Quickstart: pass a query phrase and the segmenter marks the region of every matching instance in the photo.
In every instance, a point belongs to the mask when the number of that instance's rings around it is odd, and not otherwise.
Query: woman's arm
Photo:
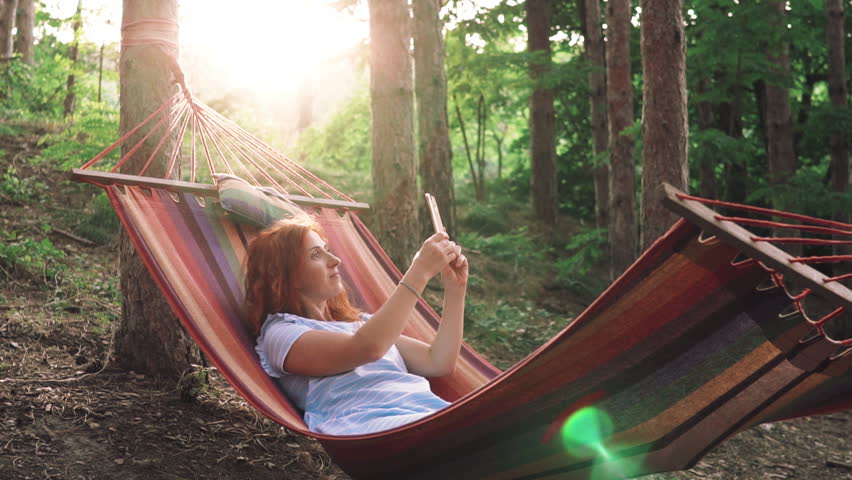
[[[310,376],[325,376],[338,374],[381,358],[394,343],[399,339],[417,300],[416,296],[402,285],[397,287],[386,302],[379,308],[368,322],[352,335],[335,332],[313,330],[305,333],[294,342],[284,361],[284,371],[294,374]],[[458,256],[456,245],[449,241],[445,232],[434,235],[425,241],[402,280],[420,292],[431,278]]]
[[[465,298],[468,273],[468,263],[466,257],[460,253],[460,248],[457,257],[442,273],[445,288],[443,313],[441,322],[435,337],[430,345],[415,339],[402,335],[396,343],[409,371],[422,376],[435,377],[451,374],[455,367],[460,350],[463,335]]]

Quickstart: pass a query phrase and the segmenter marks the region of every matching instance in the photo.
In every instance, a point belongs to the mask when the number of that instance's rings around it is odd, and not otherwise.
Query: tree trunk
[[[675,223],[679,217],[663,206],[661,183],[666,182],[683,191],[688,191],[688,169],[687,165],[688,131],[686,73],[686,43],[682,12],[683,7],[682,0],[642,0],[641,41],[641,54],[643,71],[642,154],[642,201],[641,226],[642,250],[646,249]]]
[[[477,170],[477,164],[474,159],[474,155],[471,151],[470,144],[468,139],[466,127],[458,100],[454,98],[455,109],[457,118],[462,136],[466,157],[475,191],[475,199],[480,202],[485,202],[485,197],[484,180]]]
[[[844,11],[843,0],[826,0],[827,26],[828,66],[828,84],[830,100],[833,106],[839,109],[845,109],[847,104],[847,89],[845,81]],[[848,132],[840,132],[831,133],[829,142],[831,157],[831,174],[830,182],[832,191],[842,193],[848,191],[850,178],[850,166],[848,154]],[[835,275],[850,273],[849,262],[836,264]],[[849,212],[837,208],[835,220],[842,222],[849,222]],[[852,254],[852,249],[848,246],[835,246],[834,255],[845,255]],[[852,329],[846,329],[847,334]]]
[[[528,0],[525,5],[528,36],[528,51],[536,57],[530,62],[529,73],[534,85],[530,103],[531,186],[533,209],[537,218],[549,225],[555,225],[558,211],[558,199],[556,169],[554,97],[552,89],[545,84],[545,77],[549,74],[551,67],[550,26],[550,9],[547,0]]]
[[[636,218],[635,169],[633,157],[634,140],[631,136],[622,134],[625,129],[632,126],[634,121],[633,104],[633,91],[630,60],[630,19],[631,15],[630,0],[609,0],[607,4],[607,41],[606,52],[607,74],[607,104],[610,147],[610,226],[609,230],[612,265],[611,274],[613,278],[625,270],[636,258],[638,239]]]
[[[605,48],[601,23],[600,0],[579,0],[579,5],[585,7],[580,10],[583,18],[585,44],[585,53],[590,64],[589,80],[590,94],[590,110],[592,131],[594,163],[592,171],[595,189],[595,215],[597,228],[607,228],[609,224],[608,212],[609,204],[609,163],[603,159],[608,147],[609,139],[607,123],[606,96],[607,90]]]
[[[452,151],[449,137],[447,103],[447,83],[444,63],[445,51],[440,14],[441,0],[417,0],[413,2],[414,24],[413,35],[414,39],[415,87],[417,102],[418,128],[418,150],[423,191],[431,193],[435,196],[445,226],[451,237],[455,233],[453,172],[452,167]],[[426,221],[423,228],[427,231],[431,230],[431,223]]]
[[[13,32],[15,26],[17,6],[18,0],[0,0],[0,61],[7,61],[11,59],[13,52],[14,37]]]
[[[18,4],[16,16],[16,21],[17,31],[14,46],[15,51],[20,53],[22,62],[30,65],[34,64],[34,39],[33,35],[35,16],[35,0],[18,0]]]
[[[75,89],[76,77],[75,73],[79,52],[80,31],[82,24],[82,0],[78,0],[77,8],[72,26],[74,34],[74,38],[69,48],[69,58],[71,62],[70,72],[67,77],[66,88],[66,96],[63,103],[63,112],[65,117],[71,117],[75,111],[76,97]]]
[[[743,139],[743,127],[742,114],[738,99],[742,90],[737,84],[734,88],[734,102],[723,102],[718,105],[717,128],[733,138]],[[723,187],[724,185],[723,199],[730,202],[739,203],[744,203],[748,195],[747,172],[745,165],[730,162],[725,165]]]
[[[200,352],[185,332],[148,273],[126,234],[122,233],[120,241],[120,282],[122,293],[122,317],[116,332],[116,358],[125,368],[171,380],[177,379],[195,364],[201,364]],[[135,46],[122,46],[119,65],[120,80],[120,137],[132,129],[175,92],[176,88],[167,58],[157,45],[139,45]],[[177,0],[151,0],[147,1],[123,0],[123,25],[149,18],[163,19],[177,22]],[[122,173],[134,174],[138,172],[153,150],[159,138],[155,135],[122,167]],[[173,150],[176,138],[171,138],[165,143],[149,169],[148,175],[162,177],[165,171],[168,153]],[[122,155],[126,154],[148,130],[144,127],[122,145]],[[173,54],[177,55],[177,34],[175,30]]]
[[[402,270],[406,267],[420,242],[418,215],[418,192],[416,178],[414,134],[414,110],[412,70],[410,55],[410,14],[406,0],[368,0],[370,23],[370,85],[372,116],[372,171],[374,194],[373,202],[376,208],[374,231],[390,257]]]
[[[786,83],[790,81],[789,44],[786,38],[785,1],[779,1],[770,6],[773,15],[769,21],[777,30],[778,40],[767,43],[766,54],[773,78],[766,81],[763,88],[765,120],[764,131],[766,141],[769,177],[768,182],[773,191],[773,207],[782,210],[790,210],[792,199],[787,187],[796,173],[796,155],[794,149],[794,138],[789,93]],[[801,247],[797,245],[786,245],[783,249],[792,255],[800,255]],[[793,236],[797,232],[788,230],[777,230],[772,235],[779,236]]]

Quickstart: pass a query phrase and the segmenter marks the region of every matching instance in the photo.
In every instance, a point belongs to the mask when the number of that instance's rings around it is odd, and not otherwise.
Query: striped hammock
[[[296,409],[261,368],[253,349],[254,341],[241,327],[242,269],[246,245],[257,229],[232,221],[219,205],[217,186],[196,182],[195,166],[206,163],[210,173],[226,172],[277,188],[317,217],[342,261],[344,280],[358,305],[371,312],[384,302],[402,276],[355,213],[357,204],[198,101],[178,94],[147,119],[149,132],[134,130],[72,175],[77,179],[103,187],[142,259],[174,311],[214,365],[243,397],[264,415],[290,429],[318,439],[337,464],[354,478],[464,479],[619,478],[689,468],[717,444],[737,432],[763,422],[852,408],[852,341],[832,338],[830,325],[852,312],[852,293],[838,281],[831,281],[812,267],[763,242],[729,220],[723,220],[697,200],[670,189],[667,202],[684,216],[570,325],[506,372],[501,372],[465,344],[455,373],[430,380],[433,390],[453,405],[410,425],[371,435],[333,436],[310,432]],[[116,172],[127,159],[143,151],[168,157],[170,172],[178,156],[190,158],[189,182]],[[421,300],[405,334],[429,340],[440,318]],[[802,294],[787,292],[790,278],[802,281],[810,295],[828,306],[828,314],[818,319],[807,317]],[[90,169],[131,136],[138,141],[109,173]],[[157,130],[180,139],[172,152],[156,152],[162,146],[150,139]],[[852,236],[852,225],[833,225],[834,229]],[[735,261],[743,252],[751,258]]]

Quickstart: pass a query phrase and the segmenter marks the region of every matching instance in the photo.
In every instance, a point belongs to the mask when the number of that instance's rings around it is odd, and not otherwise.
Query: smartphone
[[[440,215],[438,207],[434,197],[429,193],[425,193],[426,204],[428,209],[435,232],[435,233],[444,232],[444,227]]]

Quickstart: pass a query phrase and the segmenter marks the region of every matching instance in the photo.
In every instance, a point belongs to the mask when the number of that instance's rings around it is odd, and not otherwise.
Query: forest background
[[[467,340],[497,365],[506,368],[566,326],[654,239],[659,228],[642,217],[650,187],[665,179],[649,172],[648,152],[660,146],[659,135],[677,131],[676,126],[644,122],[646,79],[674,72],[673,95],[682,81],[683,97],[662,99],[684,109],[681,149],[666,173],[685,181],[681,188],[704,196],[844,220],[852,209],[849,187],[848,141],[852,118],[848,109],[850,20],[841,1],[684,0],[678,7],[685,57],[682,71],[643,63],[642,6],[621,0],[549,1],[445,1],[431,27],[441,32],[438,59],[445,81],[442,103],[448,149],[443,175],[450,180],[439,190],[452,233],[473,258]],[[370,95],[369,6],[364,2],[338,0],[325,22],[334,35],[317,35],[318,26],[285,25],[297,35],[276,40],[249,36],[256,11],[181,2],[181,64],[193,94],[348,194],[375,207],[365,219],[400,264],[413,244],[428,227],[424,214],[411,235],[385,235],[382,217],[395,218],[377,197],[375,166],[380,148],[372,122],[378,113]],[[7,153],[0,176],[0,199],[5,205],[38,204],[49,197],[42,171],[64,171],[80,166],[116,139],[120,121],[118,88],[120,13],[106,3],[3,0],[0,4],[0,58],[0,134],[6,137],[37,137],[36,153],[23,161]],[[86,187],[65,185],[83,199],[79,208],[54,211],[60,220],[42,223],[36,231],[5,221],[0,230],[0,275],[7,284],[42,289],[67,304],[70,291],[88,290],[113,306],[100,320],[106,325],[120,320],[118,278],[83,279],[69,269],[66,251],[54,242],[57,223],[74,236],[114,250],[118,223],[103,195]],[[405,135],[411,139],[411,170],[422,188],[424,127],[412,118]],[[412,108],[424,112],[412,69]],[[413,22],[401,34],[416,35],[418,15],[415,7]],[[225,50],[225,62],[207,56],[214,50]],[[624,33],[617,51],[611,37]],[[345,39],[345,48],[326,48]],[[329,23],[348,17],[354,24]],[[416,37],[411,62],[417,64]]]

